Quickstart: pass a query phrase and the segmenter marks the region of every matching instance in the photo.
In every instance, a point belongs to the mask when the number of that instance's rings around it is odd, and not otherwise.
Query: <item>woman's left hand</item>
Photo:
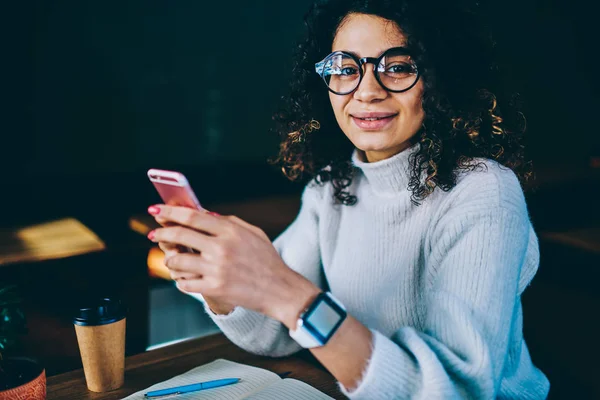
[[[196,292],[221,302],[235,305],[254,310],[285,323],[293,323],[308,299],[318,293],[319,289],[311,282],[288,267],[280,257],[267,235],[260,229],[234,216],[224,216],[188,208],[163,205],[158,205],[153,209],[155,218],[163,224],[169,222],[175,225],[157,229],[148,235],[153,242],[167,243],[192,248],[200,253],[177,253],[164,261],[174,276],[178,275],[188,277],[178,281],[178,287],[184,292]]]

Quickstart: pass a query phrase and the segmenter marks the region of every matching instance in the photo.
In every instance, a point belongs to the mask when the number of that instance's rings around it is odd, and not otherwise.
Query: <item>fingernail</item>
[[[148,209],[148,213],[152,215],[156,215],[160,213],[160,208],[156,206],[150,206]]]
[[[220,216],[221,215],[215,212],[208,212],[208,214],[216,217]]]
[[[153,230],[149,232],[147,236],[149,238],[147,239],[153,240],[155,235],[155,230]]]

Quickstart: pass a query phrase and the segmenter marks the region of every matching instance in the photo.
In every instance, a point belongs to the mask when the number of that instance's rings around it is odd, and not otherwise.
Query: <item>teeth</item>
[[[373,121],[378,120],[383,118],[364,118],[364,120],[369,121]]]

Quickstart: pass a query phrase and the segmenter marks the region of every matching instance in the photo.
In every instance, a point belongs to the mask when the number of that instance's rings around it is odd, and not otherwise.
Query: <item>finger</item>
[[[177,245],[165,242],[159,242],[158,244],[160,249],[165,253],[165,258],[167,258],[172,255],[176,254],[178,249]]]
[[[161,224],[167,225],[170,223],[189,227],[193,229],[207,233],[214,236],[222,232],[223,224],[219,222],[219,220],[210,215],[204,210],[200,211],[185,207],[162,205],[155,207],[159,210],[157,214],[154,214],[156,219],[161,221]]]
[[[193,254],[179,253],[165,260],[165,264],[169,270],[179,274],[190,274],[203,277],[209,273],[210,273],[210,265],[199,255]]]
[[[162,219],[160,215],[155,215],[155,219],[158,224],[164,227],[172,226],[176,226],[177,224],[173,222],[171,222],[163,218]],[[159,206],[155,206],[153,207],[157,210],[160,210]]]
[[[164,261],[165,266],[167,266],[168,260],[172,257],[182,253],[185,253],[185,251],[181,251],[179,247],[181,246],[177,246],[177,248],[169,250],[170,251],[165,252]],[[198,254],[200,253],[195,253]]]
[[[157,223],[164,227],[168,226],[172,226],[175,225],[174,223],[170,222],[167,220],[158,216],[154,218],[155,219]]]
[[[181,280],[177,281],[176,285],[179,290],[185,293],[199,293],[203,294],[207,293],[208,287],[207,281],[204,279],[192,279],[188,280]]]
[[[210,247],[210,237],[202,233],[186,227],[178,226],[160,228],[151,232],[148,237],[151,241],[159,243],[166,243],[169,245],[178,245],[196,250],[200,252],[205,248]]]
[[[187,248],[183,246],[164,242],[159,242],[159,248],[161,248],[165,254],[166,257],[168,253],[168,256],[173,255],[179,253],[188,253],[195,252],[193,249]],[[195,253],[199,254],[199,251]]]
[[[174,270],[169,270],[171,278],[176,281],[183,280],[202,279],[202,276],[192,273],[183,272],[179,272]]]

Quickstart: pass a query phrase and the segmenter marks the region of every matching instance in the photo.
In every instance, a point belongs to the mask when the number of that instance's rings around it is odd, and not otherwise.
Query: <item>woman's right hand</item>
[[[216,314],[225,315],[231,313],[235,306],[221,302],[217,302],[211,298],[203,295],[204,300],[212,311]],[[166,260],[171,257],[182,252],[183,251],[176,246],[168,243],[159,242],[159,247],[164,253],[164,262],[166,266]],[[177,284],[180,280],[193,279],[200,279],[200,276],[188,273],[178,273],[169,269],[172,280],[173,279]],[[161,223],[162,227],[167,225]]]

